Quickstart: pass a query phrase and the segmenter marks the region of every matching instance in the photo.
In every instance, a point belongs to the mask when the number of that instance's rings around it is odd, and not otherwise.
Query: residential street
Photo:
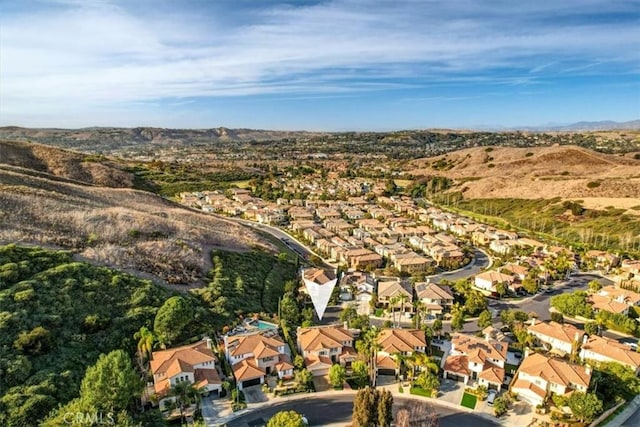
[[[229,427],[263,426],[272,415],[283,410],[294,410],[306,416],[311,426],[343,425],[350,421],[353,407],[353,394],[337,394],[336,395],[319,398],[312,395],[302,400],[297,400],[274,404],[267,408],[252,412],[228,423]],[[439,427],[452,427],[467,426],[482,427],[497,426],[498,424],[470,413],[459,411],[438,405],[433,407],[439,416]],[[429,406],[430,402],[404,398],[395,396],[394,401],[394,412],[409,402],[419,402]]]

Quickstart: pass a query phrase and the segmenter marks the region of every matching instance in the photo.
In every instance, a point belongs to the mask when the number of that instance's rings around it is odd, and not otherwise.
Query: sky
[[[333,1],[209,0],[0,0],[0,125],[72,128],[95,126],[153,126],[177,128],[212,128],[217,127],[323,131],[437,128],[489,128],[535,126],[602,120],[626,121],[640,119],[640,0],[492,0],[337,0]]]

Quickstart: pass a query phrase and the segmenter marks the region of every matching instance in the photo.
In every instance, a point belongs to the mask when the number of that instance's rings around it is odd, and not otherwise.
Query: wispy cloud
[[[247,10],[238,9],[242,2],[215,2],[215,8],[205,2],[136,2],[58,0],[41,2],[29,2],[0,14],[0,76],[2,80],[0,112],[3,117],[26,113],[36,106],[46,112],[73,105],[79,109],[156,100],[274,94],[293,96],[326,96],[365,91],[397,90],[440,84],[462,84],[479,81],[505,85],[535,85],[549,76],[551,71],[579,75],[596,69],[612,73],[636,70],[639,59],[638,2],[611,2],[607,0],[584,0],[523,2],[455,1],[392,1],[372,2],[361,0],[329,1],[296,6],[266,2]],[[605,65],[615,61],[615,68]]]

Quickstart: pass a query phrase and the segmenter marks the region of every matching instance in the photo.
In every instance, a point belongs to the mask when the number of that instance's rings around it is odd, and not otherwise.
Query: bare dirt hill
[[[606,205],[625,208],[631,205],[640,205],[640,160],[625,156],[608,155],[573,146],[554,146],[530,148],[493,147],[479,147],[462,150],[431,158],[414,160],[410,165],[411,173],[418,176],[425,175],[437,175],[452,178],[459,184],[455,189],[463,192],[465,198],[527,198],[527,199],[560,197],[565,198],[605,198],[611,201]],[[628,199],[637,199],[637,203],[632,201],[630,204]],[[623,200],[619,204],[616,199]]]
[[[113,188],[98,186],[102,183],[122,186],[129,183],[124,172],[109,164],[93,163],[85,168],[76,153],[36,145],[4,144],[0,146],[0,243],[17,242],[50,245],[74,250],[82,257],[96,263],[151,274],[169,283],[192,284],[200,282],[210,265],[209,252],[212,247],[243,251],[258,246],[272,252],[276,249],[263,241],[249,229],[227,220],[186,209],[153,194],[126,188]]]
[[[11,165],[34,171],[43,172],[59,177],[92,185],[121,188],[131,187],[133,183],[133,175],[122,170],[113,163],[104,158],[97,156],[92,156],[35,143],[0,140],[0,164]]]

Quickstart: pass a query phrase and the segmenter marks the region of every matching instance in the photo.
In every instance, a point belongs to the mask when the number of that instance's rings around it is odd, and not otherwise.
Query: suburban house
[[[580,356],[582,360],[593,360],[601,362],[616,362],[621,364],[630,368],[635,372],[636,376],[640,375],[640,353],[627,346],[616,341],[608,338],[592,335],[585,339],[581,347]]]
[[[442,286],[435,283],[425,282],[420,282],[415,284],[415,289],[417,297],[424,305],[424,309],[427,314],[434,315],[441,315],[445,312],[450,311],[454,300],[453,294],[448,286]]]
[[[527,328],[527,331],[532,335],[549,350],[556,351],[562,355],[571,353],[580,343],[584,334],[583,331],[570,324],[560,324],[551,320],[550,322],[537,322]]]
[[[181,381],[187,381],[199,388],[204,388],[207,392],[218,395],[222,389],[222,382],[216,367],[217,359],[211,348],[211,339],[206,339],[192,344],[170,349],[153,352],[150,364],[154,385],[154,390],[161,403],[173,400],[168,395],[172,386]]]
[[[592,302],[594,310],[598,311],[602,310],[627,315],[630,306],[640,306],[640,293],[639,293],[613,286],[605,286],[597,293],[590,296],[590,301]]]
[[[304,358],[307,369],[315,376],[322,376],[327,375],[331,366],[335,363],[340,363],[342,366],[349,367],[354,360],[356,360],[357,355],[353,347],[353,337],[347,329],[337,326],[319,326],[307,328],[298,328],[297,333],[297,345],[298,349]]]
[[[368,302],[372,299],[375,288],[375,281],[371,276],[364,272],[356,272],[358,271],[345,274],[340,280],[341,299],[346,301],[354,299],[359,302]]]
[[[424,331],[419,330],[397,329],[388,329],[382,330],[376,342],[381,346],[377,353],[376,366],[378,375],[399,375],[399,365],[393,356],[398,354],[408,356],[416,352],[425,353],[427,344]]]
[[[412,309],[413,294],[411,284],[404,281],[395,280],[393,281],[384,281],[378,283],[378,303],[385,305],[389,307],[394,298],[398,299],[403,298],[405,300],[403,309],[406,311],[411,311]]]
[[[259,333],[231,336],[225,336],[225,354],[231,366],[239,388],[240,389],[255,385],[263,384],[267,375],[275,374],[282,379],[293,377],[293,369],[288,352],[285,348],[286,344],[277,336],[268,336],[264,333]]]
[[[516,278],[512,275],[489,270],[475,276],[475,285],[477,288],[492,292],[493,293],[497,292],[496,285],[500,283],[504,283],[508,287],[512,285]]]
[[[518,394],[518,397],[523,399],[534,405],[541,405],[549,393],[553,393],[557,395],[564,395],[573,390],[586,392],[590,382],[592,372],[590,367],[572,364],[560,359],[553,358],[540,354],[534,354],[526,355],[515,376],[511,386],[511,391]]]
[[[445,362],[444,369],[444,377],[449,378],[469,384],[470,381],[477,381],[477,385],[481,385],[491,389],[501,390],[505,376],[505,364],[507,357],[508,343],[504,341],[499,341],[486,336],[484,338],[456,333],[453,337],[451,343],[451,350]]]

